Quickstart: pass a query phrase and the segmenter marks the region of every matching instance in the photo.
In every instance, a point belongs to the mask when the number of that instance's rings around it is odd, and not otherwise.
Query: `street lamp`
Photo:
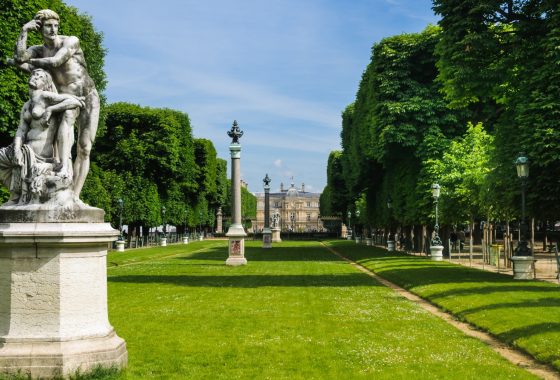
[[[440,185],[436,183],[432,185],[431,189],[432,191],[432,195],[434,199],[435,207],[435,224],[434,228],[435,234],[434,238],[432,240],[432,246],[442,246],[442,244],[441,240],[439,236],[438,210],[438,200],[440,196],[440,189],[441,189]]]
[[[395,243],[394,238],[392,232],[392,206],[393,208],[392,198],[389,196],[386,203],[387,204],[388,212],[388,225],[387,246],[387,250],[391,252],[395,250]]]
[[[347,226],[348,224],[347,237],[346,237],[349,241],[351,238],[351,236],[353,232],[351,226],[351,220],[352,214],[350,210],[347,213]]]
[[[165,219],[166,214],[166,210],[165,206],[162,206],[161,209],[162,216],[163,232],[163,237],[166,238],[166,217]]]
[[[121,241],[125,240],[124,239],[123,234],[122,221],[122,217],[124,202],[122,198],[119,198],[117,202],[118,203],[119,211],[119,236],[118,240]]]
[[[515,161],[517,172],[518,177],[521,183],[521,205],[522,215],[520,223],[520,239],[517,247],[514,253],[515,256],[532,256],[532,252],[528,245],[527,238],[528,226],[526,221],[525,204],[525,197],[526,187],[529,175],[529,159],[522,154],[520,154]]]
[[[202,211],[199,211],[199,219],[200,233],[200,237],[202,237]]]

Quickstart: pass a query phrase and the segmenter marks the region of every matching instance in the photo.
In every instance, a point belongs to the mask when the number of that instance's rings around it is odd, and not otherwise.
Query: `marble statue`
[[[66,192],[65,198],[69,197],[72,183],[71,178],[71,158],[68,151],[66,157],[61,155],[56,138],[61,130],[72,131],[72,126],[67,125],[68,121],[64,114],[84,107],[83,99],[69,94],[58,94],[51,75],[43,69],[34,69],[28,81],[30,98],[23,106],[20,117],[20,122],[13,142],[10,146],[0,149],[0,178],[4,185],[11,191],[11,198],[5,205],[20,205],[45,202],[56,194],[60,196],[62,192]],[[72,135],[65,138],[72,139]]]
[[[73,144],[73,126],[77,123],[77,154],[72,168],[63,159],[60,171],[61,175],[72,179],[72,185],[75,201],[79,203],[79,196],[89,170],[91,149],[95,138],[99,120],[100,100],[94,83],[88,73],[86,63],[79,39],[74,36],[64,36],[58,34],[59,24],[59,15],[53,11],[46,9],[38,12],[33,19],[24,25],[17,41],[15,56],[10,62],[29,72],[36,68],[41,68],[49,72],[60,95],[72,95],[81,99],[84,107],[77,107],[66,110],[61,117],[65,120],[59,124],[56,139],[56,143],[60,157],[70,157]],[[29,31],[37,31],[41,33],[44,44],[27,47],[27,39]]]

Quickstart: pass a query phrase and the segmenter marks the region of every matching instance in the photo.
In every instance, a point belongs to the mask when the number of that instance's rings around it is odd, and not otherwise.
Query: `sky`
[[[281,181],[287,188],[292,181],[299,187],[304,182],[306,191],[321,192],[326,184],[326,169],[329,153],[340,148],[341,112],[354,100],[362,74],[370,60],[371,46],[383,38],[399,34],[420,32],[429,24],[437,24],[430,0],[159,0],[64,0],[70,5],[91,16],[96,29],[104,34],[104,46],[107,50],[105,68],[108,84],[105,94],[110,103],[120,101],[152,107],[167,107],[187,113],[190,118],[194,137],[212,140],[220,158],[230,161],[228,132],[235,119],[244,133],[241,139],[241,176],[252,192],[262,192],[265,173],[271,178],[271,191],[278,191]]]

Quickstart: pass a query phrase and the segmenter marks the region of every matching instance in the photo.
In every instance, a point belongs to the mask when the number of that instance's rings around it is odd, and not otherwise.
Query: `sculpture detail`
[[[29,161],[35,169],[12,170],[8,168],[0,174],[4,184],[8,183],[12,196],[7,205],[18,204],[55,202],[56,206],[72,204],[82,206],[79,196],[89,170],[90,154],[98,126],[100,103],[98,94],[93,81],[89,75],[78,37],[58,35],[59,17],[53,10],[40,10],[32,20],[24,25],[17,41],[14,59],[9,62],[31,73],[30,86],[30,99],[23,107],[21,121],[14,144],[4,149],[0,160],[4,165],[9,158],[23,168],[22,156],[27,152],[33,151],[39,163],[49,162],[53,168],[43,170],[43,166]],[[27,47],[27,39],[29,31],[37,31],[41,33],[44,44]],[[32,88],[40,78],[51,76],[52,88]],[[71,150],[74,143],[74,124],[77,125],[77,145],[75,161],[72,166]],[[33,147],[38,145],[39,139],[45,151],[36,152]],[[41,134],[39,124],[44,126]]]

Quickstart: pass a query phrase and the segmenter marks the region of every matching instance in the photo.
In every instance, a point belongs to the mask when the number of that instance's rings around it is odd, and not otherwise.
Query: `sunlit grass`
[[[513,280],[511,275],[499,274],[468,268],[446,262],[433,262],[429,258],[409,256],[397,252],[390,254],[383,249],[339,242],[329,242],[336,250],[393,282],[406,288],[463,319],[493,334],[503,341],[521,348],[543,362],[549,363],[560,370],[560,287],[556,284],[538,281],[527,281]]]
[[[248,266],[226,267],[227,243],[211,241],[157,248],[131,250],[124,253],[112,252],[108,260],[113,266],[108,271],[110,319],[118,334],[126,340],[129,353],[129,368],[119,376],[124,379],[374,379],[499,378],[534,378],[529,373],[510,364],[477,340],[467,337],[444,322],[405,300],[338,258],[315,242],[284,242],[269,250],[260,249],[261,242],[247,241]]]

